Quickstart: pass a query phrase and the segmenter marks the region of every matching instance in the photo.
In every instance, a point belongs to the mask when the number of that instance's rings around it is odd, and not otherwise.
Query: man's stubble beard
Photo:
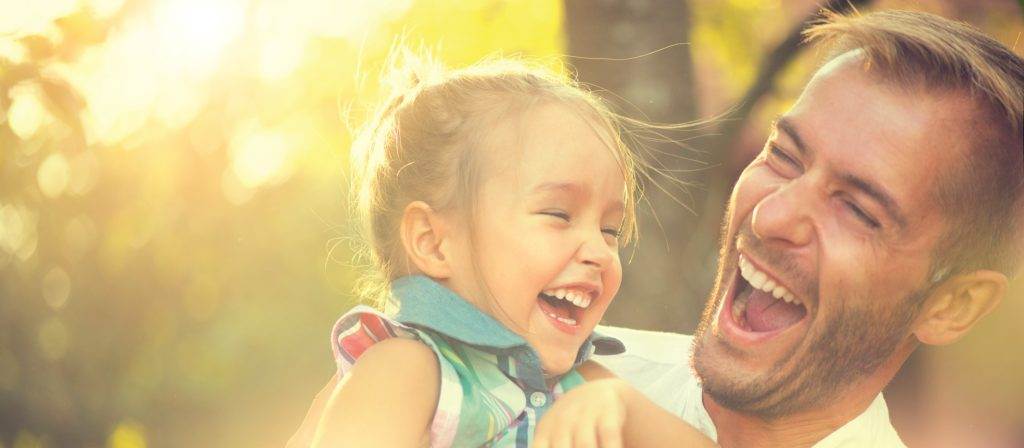
[[[905,297],[893,306],[881,308],[850,308],[843,305],[857,302],[838,297],[834,299],[841,306],[815,335],[807,335],[815,339],[803,350],[797,353],[805,344],[797,344],[766,371],[749,378],[730,378],[723,363],[708,359],[704,352],[705,338],[715,338],[711,326],[726,289],[725,275],[732,275],[735,268],[724,264],[729,252],[723,233],[716,284],[710,296],[695,334],[691,364],[702,385],[702,390],[723,407],[768,419],[772,419],[816,408],[822,408],[840,396],[844,389],[875,372],[907,338],[909,329],[924,299],[932,289],[928,286],[923,287]],[[727,353],[733,348],[722,345]],[[871,303],[865,299],[859,303]]]

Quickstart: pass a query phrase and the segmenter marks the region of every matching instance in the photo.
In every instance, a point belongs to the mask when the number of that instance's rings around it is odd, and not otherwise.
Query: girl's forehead
[[[581,199],[592,198],[601,202],[621,202],[627,193],[624,167],[608,132],[602,132],[602,122],[577,106],[554,101],[517,111],[518,116],[509,115],[498,121],[482,139],[476,164],[479,182],[477,186],[487,191],[484,195],[496,200],[529,201],[539,198]],[[570,191],[587,193],[572,195],[562,194]],[[551,189],[544,186],[570,187]]]
[[[484,145],[491,166],[498,168],[512,168],[519,165],[537,165],[554,169],[564,168],[564,164],[585,161],[592,157],[609,157],[618,162],[621,158],[614,133],[603,120],[599,119],[598,112],[585,105],[577,105],[562,101],[549,101],[511,114],[498,122],[486,135]],[[575,166],[575,170],[586,166],[584,164]]]

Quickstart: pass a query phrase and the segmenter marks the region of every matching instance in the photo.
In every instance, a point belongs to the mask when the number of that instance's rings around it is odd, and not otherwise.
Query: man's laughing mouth
[[[768,340],[807,320],[808,310],[802,300],[777,278],[759,267],[747,257],[740,253],[738,259],[735,277],[719,315],[719,326],[723,327],[740,341],[755,342]]]

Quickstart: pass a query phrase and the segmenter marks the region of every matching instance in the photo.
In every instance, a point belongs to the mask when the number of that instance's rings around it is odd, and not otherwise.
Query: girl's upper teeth
[[[560,288],[559,289],[547,290],[543,291],[544,294],[549,296],[568,301],[578,307],[583,308],[587,308],[591,302],[590,295],[582,291]]]
[[[743,256],[740,254],[738,263],[739,265],[741,276],[754,288],[768,293],[777,299],[785,300],[788,303],[801,304],[800,300],[783,286],[778,284],[765,273],[759,270]]]

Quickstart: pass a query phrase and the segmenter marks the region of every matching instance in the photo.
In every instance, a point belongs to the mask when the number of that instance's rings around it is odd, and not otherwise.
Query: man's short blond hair
[[[860,50],[867,68],[885,82],[939,94],[966,94],[975,104],[973,116],[963,119],[964,131],[971,144],[963,164],[951,173],[940,174],[937,200],[951,222],[944,243],[937,249],[935,270],[952,274],[978,269],[994,269],[1012,276],[1018,270],[1024,250],[1024,138],[1024,60],[1005,46],[968,25],[921,12],[901,11],[882,11],[862,15],[857,13],[848,15],[826,12],[822,21],[804,32],[807,39],[831,48],[830,59],[849,51]]]

